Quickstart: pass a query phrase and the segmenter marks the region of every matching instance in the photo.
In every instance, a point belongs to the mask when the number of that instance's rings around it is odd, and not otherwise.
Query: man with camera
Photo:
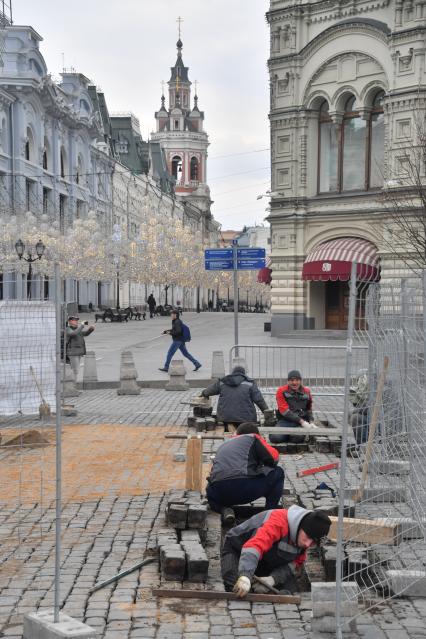
[[[75,381],[77,381],[80,367],[81,358],[85,356],[86,352],[85,337],[91,334],[95,329],[95,325],[88,326],[88,320],[79,325],[79,317],[75,316],[70,316],[68,319],[66,331],[66,352],[70,362],[70,364],[74,374]]]

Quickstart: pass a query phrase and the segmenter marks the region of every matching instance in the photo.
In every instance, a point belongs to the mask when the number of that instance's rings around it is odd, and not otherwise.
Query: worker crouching
[[[331,524],[330,517],[322,510],[310,511],[295,505],[288,509],[278,509],[266,511],[255,515],[243,523],[229,530],[225,538],[221,556],[221,567],[222,577],[226,591],[234,591],[239,597],[243,597],[249,593],[252,587],[255,592],[268,592],[266,585],[291,592],[297,590],[295,576],[307,558],[307,550],[314,545],[318,545],[323,537],[327,536]],[[259,576],[265,585],[256,582]]]

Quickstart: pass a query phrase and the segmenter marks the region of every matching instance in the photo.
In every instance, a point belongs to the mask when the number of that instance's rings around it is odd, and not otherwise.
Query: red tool
[[[332,463],[321,466],[308,469],[300,471],[298,471],[297,476],[300,477],[311,475],[316,473],[330,470],[339,468],[339,462],[334,462],[336,463]]]

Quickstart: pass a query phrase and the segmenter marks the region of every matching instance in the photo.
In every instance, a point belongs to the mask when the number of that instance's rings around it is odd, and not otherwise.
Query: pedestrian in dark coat
[[[178,349],[181,353],[194,364],[194,371],[197,371],[201,367],[201,363],[190,354],[186,347],[183,324],[179,317],[179,312],[175,310],[171,311],[172,325],[171,330],[163,331],[163,334],[170,334],[172,338],[172,343],[168,350],[164,367],[159,369],[161,372],[167,372],[169,368],[172,358]]]
[[[240,425],[237,430],[235,436],[221,444],[216,452],[208,482],[206,494],[212,510],[222,514],[223,524],[232,526],[235,522],[235,514],[230,507],[239,504],[249,503],[261,497],[265,497],[265,509],[277,508],[283,493],[284,475],[283,469],[278,465],[279,455],[278,451],[267,443],[259,434],[259,430],[256,424],[247,422]]]
[[[156,305],[156,301],[152,292],[151,293],[147,300],[148,305],[150,314],[150,318],[153,318],[155,313]]]
[[[85,356],[86,352],[85,337],[91,334],[95,329],[95,325],[89,326],[83,323],[79,326],[78,324],[79,318],[75,316],[70,316],[68,319],[68,325],[66,329],[66,354],[74,374],[75,380],[77,381],[80,368],[81,358]]]
[[[245,422],[257,422],[257,415],[255,406],[256,404],[263,413],[268,407],[255,381],[247,376],[244,367],[240,366],[235,366],[230,374],[216,381],[203,390],[201,394],[204,397],[219,395],[217,410],[217,417],[219,421],[223,422],[225,426],[225,430],[228,430],[228,423],[237,426]]]
[[[269,586],[281,588],[294,592],[297,588],[294,576],[306,560],[308,548],[320,543],[321,539],[329,534],[331,521],[326,512],[321,510],[310,511],[294,504],[288,509],[268,510],[255,515],[241,524],[231,529],[226,535],[221,553],[221,571],[226,591],[234,590],[240,598],[246,596],[250,590],[255,576],[262,578]],[[266,587],[254,584],[252,589],[256,592],[267,592]]]

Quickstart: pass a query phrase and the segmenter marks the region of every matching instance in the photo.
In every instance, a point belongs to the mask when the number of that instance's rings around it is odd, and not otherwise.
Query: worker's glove
[[[301,424],[301,427],[306,429],[311,428],[311,424],[308,422],[304,420],[302,420],[300,426]]]
[[[317,426],[312,420],[309,424],[311,428],[319,428],[319,426]]]
[[[233,590],[237,595],[240,599],[246,596],[249,592],[251,588],[251,582],[249,578],[245,576],[240,576],[234,586]]]
[[[271,587],[275,587],[275,580],[273,576],[267,576],[265,577],[258,578],[258,581],[253,584],[253,591],[258,594],[266,594],[271,592],[267,586]]]

